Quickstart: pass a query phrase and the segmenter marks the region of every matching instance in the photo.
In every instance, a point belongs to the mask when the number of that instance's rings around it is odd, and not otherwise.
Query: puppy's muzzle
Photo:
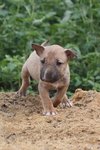
[[[56,68],[52,66],[48,66],[50,67],[45,67],[41,68],[40,77],[41,80],[47,82],[53,83],[59,80],[60,78],[60,74]]]

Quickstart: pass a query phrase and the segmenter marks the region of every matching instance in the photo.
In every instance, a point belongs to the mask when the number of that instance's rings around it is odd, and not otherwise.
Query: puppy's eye
[[[59,66],[63,64],[63,62],[62,62],[58,60],[57,60],[56,64],[58,65],[56,66]]]
[[[40,60],[43,65],[45,62],[45,58],[41,60]]]

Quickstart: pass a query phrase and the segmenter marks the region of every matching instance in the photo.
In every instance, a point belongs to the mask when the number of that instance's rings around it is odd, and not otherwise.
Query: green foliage
[[[12,57],[8,55],[6,55],[4,59],[0,62],[0,86],[1,86],[0,90],[6,89],[4,90],[12,89],[17,90],[18,85],[19,87],[20,81],[20,71],[22,66],[22,62],[24,62],[24,57],[21,57],[17,55],[17,56]]]
[[[99,91],[100,91],[100,53],[96,52],[91,53],[87,54],[89,55],[83,56],[80,58],[72,62],[71,62],[70,66],[71,70],[71,81],[70,88],[72,92],[73,90],[73,93],[76,88],[81,88],[85,90],[93,89]]]
[[[71,67],[71,80],[70,91],[74,91],[78,87],[85,89],[93,89],[100,90],[100,58],[99,50],[100,44],[100,35],[99,31],[100,25],[100,2],[97,0],[75,0],[46,0],[48,1],[42,0],[6,0],[8,1],[1,0],[0,3],[0,62],[0,89],[10,90],[11,89],[15,90],[18,89],[20,82],[20,77],[21,67],[23,63],[26,58],[31,52],[31,43],[42,43],[44,40],[49,39],[51,44],[57,43],[67,48],[71,48],[77,51],[79,58],[74,61],[70,63]]]

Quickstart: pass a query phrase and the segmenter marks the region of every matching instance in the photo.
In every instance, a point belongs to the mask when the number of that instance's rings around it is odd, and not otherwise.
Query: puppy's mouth
[[[60,79],[54,79],[56,80],[52,79],[45,79],[41,78],[42,81],[50,83],[54,83],[58,81]]]

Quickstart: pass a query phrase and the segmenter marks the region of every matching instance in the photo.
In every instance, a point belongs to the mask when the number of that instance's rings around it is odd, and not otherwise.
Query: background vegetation
[[[38,0],[1,0],[0,3],[0,90],[6,90],[4,91],[12,90],[14,91],[18,90],[20,83],[20,74],[21,68],[23,63],[31,52],[32,51],[31,46],[32,43],[41,43],[47,39],[49,39],[51,44],[59,44],[64,47],[74,49],[78,54],[78,58],[70,62],[71,74],[71,82],[70,86],[69,91],[73,93],[76,88],[82,88],[87,90],[90,89],[94,89],[100,91],[100,31],[100,2],[97,0]],[[33,82],[33,86],[36,84]],[[35,88],[32,89],[35,90]]]

